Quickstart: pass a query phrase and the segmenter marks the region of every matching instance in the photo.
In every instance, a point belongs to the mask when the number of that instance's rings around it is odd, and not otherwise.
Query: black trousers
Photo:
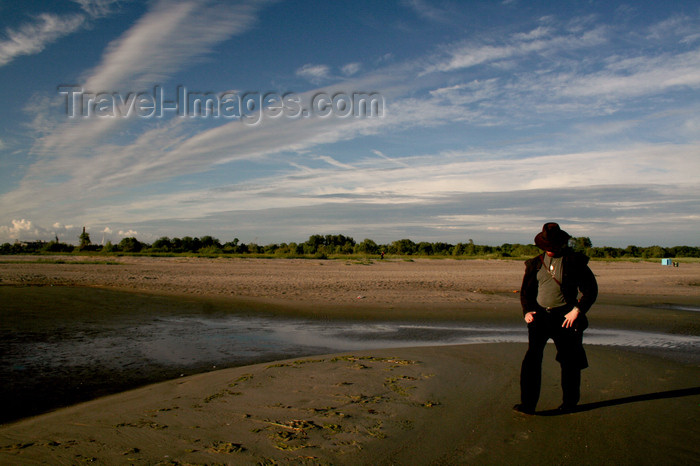
[[[534,321],[528,324],[528,337],[529,347],[522,363],[520,380],[521,392],[521,403],[534,410],[539,398],[541,386],[541,369],[544,349],[550,337],[554,341],[557,351],[556,360],[561,364],[561,383],[563,395],[563,404],[571,406],[576,405],[580,398],[580,390],[581,370],[589,366],[582,343],[583,331],[587,326],[587,320],[585,315],[579,315],[572,328],[562,328],[564,316],[571,308],[565,307],[555,309],[551,311],[540,311],[536,313]]]

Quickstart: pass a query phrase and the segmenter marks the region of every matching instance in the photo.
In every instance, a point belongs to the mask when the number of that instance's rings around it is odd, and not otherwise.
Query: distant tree
[[[304,254],[303,243],[297,243],[293,242],[289,244],[290,252],[291,254],[296,255],[302,255]]]
[[[79,247],[82,251],[82,249],[86,249],[91,243],[90,237],[86,230],[84,226],[81,235],[80,233],[79,240]]]
[[[590,248],[587,252],[587,256],[594,258],[614,258],[621,257],[624,253],[622,249],[618,248],[608,247],[596,247],[594,248]]]
[[[41,251],[50,252],[72,252],[75,248],[71,245],[67,244],[56,241],[51,241],[44,244]]]
[[[188,236],[184,236],[181,240],[180,252],[191,252],[193,253],[199,251],[202,247],[202,243],[200,239],[196,237],[194,238]]]
[[[173,245],[171,240],[167,237],[162,237],[153,242],[151,247],[153,251],[158,252],[169,252],[173,249]]]
[[[538,247],[531,245],[514,244],[510,254],[514,257],[524,257],[535,256],[541,253]]]
[[[232,254],[239,253],[239,248],[238,246],[240,241],[238,238],[234,238],[234,240],[223,244],[222,247],[223,252]]]
[[[442,242],[437,242],[432,244],[433,254],[438,255],[451,255],[453,250],[455,246],[451,244]]]
[[[311,235],[307,241],[303,245],[304,254],[315,254],[325,243],[323,236],[319,235]]]
[[[467,244],[463,246],[463,254],[471,256],[476,255],[476,247],[474,243],[473,239],[469,239]]]
[[[647,258],[662,258],[667,256],[667,253],[665,249],[657,245],[645,248],[642,253],[642,257]]]
[[[580,252],[584,253],[592,247],[592,243],[589,237],[572,237],[569,241],[569,243],[574,250]]]
[[[255,243],[249,243],[247,246],[247,252],[251,253],[252,254],[263,254],[264,252],[264,248]]]
[[[204,254],[218,254],[222,252],[222,246],[219,240],[211,236],[204,236],[199,239],[199,248],[196,252]]]
[[[364,239],[361,243],[357,244],[355,249],[357,253],[362,254],[379,254],[379,247],[376,242],[370,239]]]
[[[283,245],[271,244],[266,245],[262,248],[265,254],[275,254],[278,249],[282,250],[286,249],[286,244],[281,244]]]
[[[392,242],[389,248],[389,252],[393,254],[406,255],[413,255],[416,251],[416,243],[409,239],[403,239]]]
[[[500,257],[511,257],[514,246],[512,244],[508,243],[504,243],[504,244],[496,248],[496,251]]]
[[[683,246],[675,246],[667,250],[667,251],[671,257],[700,257],[700,248],[695,247]]]
[[[143,248],[144,245],[134,237],[127,237],[122,239],[118,245],[118,250],[125,252],[140,252]]]
[[[633,257],[639,257],[641,256],[641,252],[639,247],[633,245],[629,245],[625,248],[624,252],[624,256]]]
[[[222,245],[218,239],[211,236],[203,236],[200,240],[201,244],[201,248],[206,248],[210,247],[221,248]]]
[[[239,241],[237,237],[234,241],[224,243],[222,247],[222,251],[225,253],[232,254],[241,253],[240,249],[238,245]]]
[[[416,250],[418,254],[423,255],[432,255],[433,253],[433,244],[428,242],[421,242],[416,245]]]

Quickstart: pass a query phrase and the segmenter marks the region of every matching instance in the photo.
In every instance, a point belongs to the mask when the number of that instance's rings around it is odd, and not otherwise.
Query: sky
[[[131,237],[149,243],[160,237],[213,236],[220,240],[264,244],[305,241],[311,234],[338,234],[385,243],[405,238],[415,241],[531,244],[545,222],[556,221],[573,236],[589,236],[594,246],[700,245],[700,3],[690,1],[459,1],[455,0],[315,1],[106,0],[0,1],[0,242],[55,239],[75,244],[84,225],[95,244]]]

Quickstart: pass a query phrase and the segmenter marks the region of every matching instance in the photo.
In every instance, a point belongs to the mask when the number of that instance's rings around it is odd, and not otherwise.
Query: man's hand
[[[529,312],[525,314],[524,318],[526,323],[528,323],[528,324],[534,321],[534,315],[537,313],[535,312]]]
[[[574,307],[571,311],[564,316],[565,318],[562,327],[567,328],[571,328],[578,317],[580,313],[580,310],[576,307]]]

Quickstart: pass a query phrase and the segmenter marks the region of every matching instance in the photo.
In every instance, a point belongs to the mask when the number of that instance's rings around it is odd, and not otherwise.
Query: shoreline
[[[421,452],[418,462],[497,464],[515,458],[522,464],[557,461],[565,464],[615,462],[650,464],[650,458],[671,459],[674,465],[698,456],[699,437],[688,447],[680,444],[680,432],[697,432],[700,364],[674,358],[668,351],[586,345],[593,364],[584,372],[583,411],[567,416],[549,416],[559,395],[558,370],[550,347],[546,351],[541,415],[525,418],[509,411],[518,396],[517,380],[524,342],[357,351],[231,368],[177,378],[0,426],[0,457],[11,463],[45,461],[73,463],[93,459],[98,463],[221,462],[248,464],[263,460],[347,464],[387,464],[415,460],[414,448]],[[522,326],[518,290],[523,263],[502,261],[435,261],[354,263],[327,261],[180,259],[125,258],[119,265],[10,263],[0,270],[1,323],[4,335],[36,337],[38,329],[60,342],[60,329],[73,322],[79,326],[132,326],[162,316],[192,315],[211,316],[238,315],[311,319],[317,322],[462,322]],[[589,317],[592,329],[623,329],[700,337],[700,315],[691,310],[658,308],[665,304],[695,307],[700,303],[700,264],[671,269],[651,264],[591,264],[602,292]],[[572,442],[584,437],[603,446],[600,451],[578,445],[570,451],[552,446],[542,434],[555,435],[574,427],[566,436]],[[630,426],[638,426],[651,447],[635,454]],[[171,397],[186,387],[201,401],[185,406]],[[335,405],[358,411],[346,419],[322,410]],[[386,359],[401,358],[421,363],[387,367]],[[294,421],[313,421],[306,425],[284,424]],[[223,418],[212,406],[230,414]],[[532,448],[542,451],[530,460]]]

